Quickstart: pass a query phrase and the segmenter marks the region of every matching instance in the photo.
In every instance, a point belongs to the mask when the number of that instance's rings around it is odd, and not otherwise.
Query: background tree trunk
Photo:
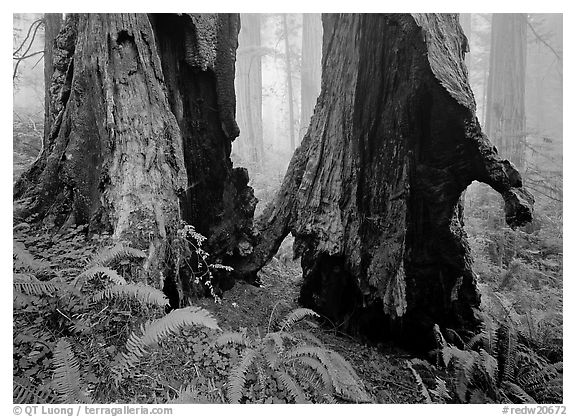
[[[289,41],[289,29],[286,14],[282,14],[282,22],[284,35],[285,51],[286,75],[287,84],[289,116],[290,149],[293,150],[296,148],[296,144],[294,128],[294,117],[293,100],[294,98],[292,80],[291,56]]]
[[[216,258],[230,256],[243,233],[250,228],[255,202],[246,171],[233,168],[229,158],[232,140],[239,134],[235,120],[234,63],[238,29],[238,15],[83,14],[68,19],[56,41],[55,66],[60,72],[67,61],[65,76],[54,76],[50,90],[60,110],[41,156],[15,186],[15,198],[21,200],[20,216],[33,214],[50,227],[88,223],[92,231],[109,230],[116,240],[128,241],[133,246],[149,250],[148,264],[152,272],[164,271],[173,307],[186,304],[190,286],[187,277],[179,275],[170,246],[174,234],[183,220],[195,226],[197,231],[209,237],[208,248]],[[150,277],[160,287],[160,274],[154,273]]]
[[[513,227],[531,220],[533,199],[523,188],[519,174],[508,162],[501,160],[481,129],[475,116],[475,104],[464,66],[464,38],[456,15],[346,14],[322,16],[324,25],[322,89],[308,132],[293,156],[278,196],[257,221],[260,239],[250,259],[236,266],[239,274],[247,276],[253,275],[277,250],[287,233],[295,235],[295,252],[300,255],[304,281],[299,300],[352,331],[369,332],[378,339],[392,332],[414,346],[429,348],[433,342],[422,337],[434,324],[458,330],[474,330],[479,322],[476,312],[480,301],[462,221],[462,208],[459,204],[459,196],[474,179],[485,182],[498,191],[506,202],[506,220]]]
[[[524,172],[525,164],[526,126],[525,109],[525,81],[527,46],[527,14],[510,14],[492,14],[492,37],[490,55],[490,64],[487,89],[486,132],[503,156],[510,159],[519,171]]]
[[[46,145],[52,124],[57,116],[57,113],[53,107],[51,102],[49,89],[52,82],[52,78],[54,71],[54,52],[54,45],[56,38],[59,33],[63,23],[62,14],[44,13],[44,20],[45,31],[44,44],[44,80],[45,86],[44,131],[42,147]]]
[[[321,72],[322,23],[321,23],[321,14],[303,13],[302,40],[301,84],[301,107],[300,130],[299,137],[303,137],[307,130],[313,113],[316,100],[320,92]]]
[[[237,118],[240,130],[240,135],[234,144],[242,158],[257,166],[261,167],[264,152],[263,139],[262,112],[262,64],[261,60],[262,54],[260,20],[260,14],[240,14],[241,28],[239,35],[239,46],[236,70],[236,91],[238,95]]]

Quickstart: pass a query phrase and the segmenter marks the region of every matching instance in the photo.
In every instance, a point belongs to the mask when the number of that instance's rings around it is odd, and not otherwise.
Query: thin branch
[[[525,187],[532,191],[533,191],[549,199],[557,202],[562,203],[563,201],[557,198],[543,192],[536,188],[534,184],[531,184],[527,183]]]
[[[13,76],[13,80],[16,78],[19,64],[24,60],[30,57],[40,54],[44,54],[44,51],[40,51],[21,57],[15,57],[12,59],[16,60],[16,64],[14,68]]]
[[[546,46],[547,46],[560,62],[562,62],[562,59],[555,49],[540,36],[532,25],[527,17],[526,16],[526,21],[528,26],[531,30],[536,38]]]
[[[42,26],[40,25],[41,24],[37,25],[34,31],[31,39],[26,49],[22,54],[22,56],[25,56],[29,52],[33,45],[37,31]],[[17,53],[13,53],[13,56],[17,55],[15,54]]]
[[[42,19],[38,19],[31,24],[28,30],[28,32],[26,36],[19,47],[13,52],[13,55],[16,55],[24,46],[29,37],[33,27],[36,23],[43,23],[44,20]],[[31,42],[33,42],[34,39],[33,38]]]
[[[24,60],[31,57],[39,54],[43,54],[44,52],[44,50],[40,50],[42,51],[39,51],[32,53],[31,54],[19,57],[13,57],[13,60],[20,61]]]
[[[38,64],[39,63],[43,60],[44,56],[44,54],[43,54],[32,67],[31,70],[35,70],[34,69]]]

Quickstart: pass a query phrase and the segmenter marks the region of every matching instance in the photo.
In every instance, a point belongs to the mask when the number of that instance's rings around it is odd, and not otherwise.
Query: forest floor
[[[111,370],[126,347],[126,342],[133,331],[148,321],[165,316],[164,309],[121,300],[91,301],[91,286],[80,303],[72,297],[55,296],[38,285],[14,296],[14,377],[22,387],[32,383],[37,394],[54,395],[54,353],[62,339],[68,340],[79,363],[77,372],[86,393],[96,403],[162,403],[177,400],[201,403],[227,403],[227,387],[231,370],[239,361],[241,348],[216,346],[215,341],[222,331],[200,327],[185,329],[162,340],[136,365],[131,368],[120,384]],[[513,231],[504,225],[498,199],[488,206],[472,195],[467,195],[466,226],[481,290],[484,312],[496,322],[507,323],[530,347],[530,359],[539,363],[536,373],[517,365],[515,377],[518,384],[531,377],[532,383],[525,389],[540,402],[562,402],[562,265],[562,208],[551,204],[537,206],[537,216],[531,227]],[[373,345],[340,332],[335,326],[310,322],[308,329],[327,348],[337,352],[351,364],[373,401],[379,403],[466,402],[504,402],[499,392],[478,393],[475,380],[462,380],[462,374],[449,374],[431,364],[427,365],[396,346],[384,344]],[[277,319],[298,308],[297,300],[302,279],[299,264],[289,258],[290,242],[260,273],[261,286],[253,286],[241,281],[224,294],[219,303],[209,297],[193,302],[212,314],[223,331],[243,332],[254,340],[266,334]],[[55,233],[15,219],[14,228],[15,254],[18,245],[22,260],[15,256],[15,275],[27,280],[31,271],[22,268],[22,261],[35,270],[33,280],[54,283],[69,283],[86,269],[88,262],[109,240],[108,236],[87,236],[85,225]],[[248,373],[243,401],[254,403],[284,403],[292,401],[286,391],[273,383],[258,386],[258,375]],[[255,176],[254,187],[263,207],[283,178],[279,168],[274,175]],[[119,275],[137,281],[133,264],[124,259],[113,266]],[[477,352],[451,349],[459,355],[473,359]],[[441,392],[440,384],[453,384],[448,397]],[[543,371],[550,372],[551,366],[558,370],[540,380]],[[511,352],[519,357],[527,357],[526,350]],[[477,362],[479,372],[489,362]],[[466,390],[457,393],[459,382]]]
[[[207,298],[198,304],[213,312],[224,329],[253,328],[265,333],[270,320],[271,315],[281,315],[298,307],[297,300],[302,281],[301,270],[295,260],[284,263],[274,258],[260,273],[262,285],[258,287],[239,281],[231,290],[226,292],[220,304],[216,304]],[[417,403],[424,402],[421,392],[406,362],[411,357],[409,353],[391,345],[372,346],[327,326],[320,326],[312,329],[312,333],[323,342],[326,347],[339,353],[349,361],[366,386],[367,390],[375,399],[377,403]]]
[[[109,368],[118,352],[122,350],[131,330],[138,327],[137,323],[162,315],[162,313],[137,307],[111,303],[105,314],[100,310],[92,321],[93,331],[69,331],[69,321],[74,321],[79,317],[86,318],[86,313],[79,314],[60,301],[53,305],[44,305],[35,310],[30,307],[15,310],[14,322],[15,334],[21,334],[15,339],[14,364],[14,376],[28,378],[47,390],[50,386],[51,353],[58,335],[75,341],[74,352],[84,366],[83,382],[90,387],[91,396],[99,402],[158,403],[174,400],[189,386],[195,390],[193,402],[208,403],[225,402],[227,378],[232,365],[238,361],[239,350],[216,348],[213,341],[221,332],[201,327],[183,331],[160,342],[119,387],[112,386]],[[210,312],[216,319],[222,331],[246,331],[250,334],[266,334],[272,320],[298,308],[297,300],[301,281],[301,271],[296,261],[274,259],[260,272],[261,286],[254,286],[239,280],[218,302],[208,296],[194,303]],[[419,403],[424,401],[419,387],[407,365],[411,355],[392,345],[371,346],[331,328],[312,324],[310,332],[328,348],[339,353],[352,365],[368,392],[377,403]],[[87,262],[102,243],[99,239],[86,240],[83,228],[74,228],[52,237],[44,231],[19,227],[15,232],[15,240],[24,245],[36,262],[53,267],[45,278],[53,275],[66,281],[85,270]],[[273,391],[265,398],[259,398],[256,393],[247,393],[249,402],[286,403],[287,395]],[[130,276],[129,265],[117,265],[119,274]],[[41,311],[45,316],[51,310],[56,316],[48,323],[47,317],[37,317]]]

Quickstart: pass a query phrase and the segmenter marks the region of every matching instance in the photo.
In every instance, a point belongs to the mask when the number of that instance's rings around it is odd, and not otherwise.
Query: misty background
[[[237,119],[241,132],[233,145],[232,159],[235,165],[248,167],[259,200],[269,200],[271,193],[280,183],[294,149],[300,142],[307,129],[313,107],[320,91],[322,28],[320,14],[241,14],[241,22],[236,70]],[[525,144],[524,149],[526,163],[521,172],[527,180],[529,188],[543,204],[562,201],[562,86],[562,14],[557,14],[527,14],[525,68],[517,68],[525,73],[525,132],[517,132]],[[40,152],[43,128],[44,100],[43,56],[44,38],[43,14],[17,14],[13,15],[14,72],[13,109],[14,130],[13,145],[14,179],[18,176]],[[477,103],[477,115],[487,134],[486,125],[491,45],[503,43],[497,32],[492,30],[492,14],[461,14],[461,24],[468,38],[470,51],[466,56],[470,81]],[[469,191],[475,192],[484,186],[473,184]]]

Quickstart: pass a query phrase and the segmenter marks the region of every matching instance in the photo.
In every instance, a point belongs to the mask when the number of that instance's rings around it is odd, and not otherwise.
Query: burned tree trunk
[[[168,255],[170,243],[183,220],[195,226],[197,231],[210,237],[209,248],[215,257],[222,258],[232,253],[240,235],[250,227],[255,203],[245,170],[234,170],[229,158],[231,142],[239,133],[234,119],[235,103],[233,83],[235,50],[237,45],[238,19],[236,15],[189,15],[87,14],[70,17],[57,38],[55,52],[55,71],[50,89],[58,113],[41,156],[16,184],[14,196],[18,201],[20,217],[32,216],[52,228],[75,224],[89,224],[91,231],[109,230],[115,239],[149,250],[148,264],[160,286],[158,271],[164,271],[173,288],[172,305],[186,303],[186,278],[173,271],[175,260]]]
[[[422,334],[431,330],[434,323],[457,330],[472,330],[480,323],[476,313],[480,299],[471,265],[472,261],[463,226],[460,195],[474,179],[491,186],[504,197],[508,224],[515,227],[531,219],[533,198],[523,189],[520,176],[508,161],[501,160],[480,127],[475,114],[475,104],[464,65],[464,38],[456,15],[371,15],[324,15],[323,69],[321,93],[308,132],[293,157],[278,196],[258,220],[259,239],[251,259],[236,266],[239,274],[250,277],[274,254],[285,236],[291,232],[295,237],[295,252],[302,257],[303,281],[300,301],[353,331],[371,332],[377,339],[392,332],[413,345],[427,346]]]

